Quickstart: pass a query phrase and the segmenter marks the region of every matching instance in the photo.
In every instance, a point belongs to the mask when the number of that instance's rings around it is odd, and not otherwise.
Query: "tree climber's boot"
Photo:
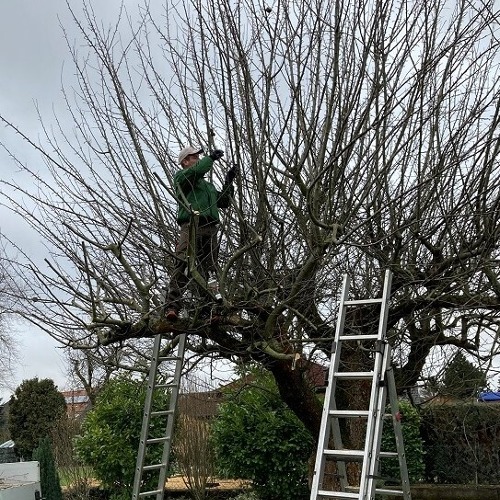
[[[171,308],[167,308],[165,312],[165,317],[167,321],[171,321],[172,322],[177,320],[178,318],[178,312],[175,308],[169,307]]]

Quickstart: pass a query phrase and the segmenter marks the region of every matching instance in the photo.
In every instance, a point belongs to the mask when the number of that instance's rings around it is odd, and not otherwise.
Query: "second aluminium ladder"
[[[382,297],[373,299],[348,300],[350,283],[348,275],[344,276],[337,323],[330,364],[328,385],[326,391],[313,479],[310,500],[337,499],[373,500],[378,495],[402,497],[406,500],[411,500],[411,496],[401,427],[398,401],[393,370],[391,366],[391,349],[386,337],[389,302],[392,274],[386,270]],[[352,381],[366,380],[371,382],[370,402],[368,410],[339,409],[335,393],[338,380]],[[344,326],[348,308],[371,306],[381,307],[377,333],[363,334],[344,334]],[[345,342],[357,344],[371,354],[372,370],[360,372],[342,371],[341,360],[342,344]],[[364,419],[366,428],[364,449],[358,450],[345,448],[343,443],[340,420]],[[381,459],[389,457],[398,458],[400,471],[401,487],[397,489],[379,488],[377,482]],[[397,452],[381,452],[382,430],[386,416],[390,418],[396,441]],[[360,461],[362,465],[359,485],[349,485],[346,464]],[[329,461],[336,466],[336,478],[341,491],[334,491],[328,485],[326,468]],[[387,398],[390,403],[390,415],[386,415]]]
[[[158,333],[155,337],[148,382],[139,447],[135,472],[132,499],[137,500],[144,498],[163,500],[165,483],[168,470],[174,424],[175,414],[180,387],[180,382],[184,357],[186,334],[181,334],[172,341],[172,347],[176,349],[176,353],[163,356],[162,335]],[[174,375],[166,382],[158,383],[158,369],[161,362],[175,362]],[[170,395],[168,408],[156,408],[155,395],[166,392]]]

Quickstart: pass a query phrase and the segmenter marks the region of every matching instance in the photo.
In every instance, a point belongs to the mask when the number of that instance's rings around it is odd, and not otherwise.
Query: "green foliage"
[[[421,415],[422,421],[421,429],[425,447],[426,481],[431,482],[450,484],[500,484],[500,456],[498,452],[500,448],[500,405],[481,403],[461,404],[431,405],[423,410]]]
[[[116,498],[129,494],[133,483],[136,460],[138,450],[146,388],[144,383],[124,377],[109,381],[99,394],[92,410],[88,412],[82,426],[82,434],[75,439],[75,449],[80,459],[87,465],[92,467],[97,478],[102,482],[103,486],[114,489]],[[165,428],[165,422],[155,421],[157,430],[160,434]],[[167,396],[163,396],[156,404],[165,406],[169,403]],[[156,455],[160,458],[162,449],[159,445]]]
[[[40,467],[40,480],[41,490],[44,498],[48,500],[62,500],[63,498],[60,481],[55,464],[50,440],[47,436],[41,440],[39,446],[33,451],[33,460],[39,461]]]
[[[219,465],[228,476],[252,480],[257,495],[264,500],[291,498],[295,499],[308,498],[307,461],[313,448],[313,440],[303,425],[281,400],[276,387],[269,374],[254,375],[252,384],[238,388],[226,396],[226,401],[220,406],[219,413],[213,425],[214,443]]]
[[[48,379],[39,380],[36,378],[23,381],[9,401],[9,429],[11,437],[15,441],[18,452],[24,457],[31,457],[34,450],[38,445],[41,438],[51,435],[51,431],[60,420],[66,418],[66,405],[64,397],[57,389],[52,380]]]
[[[461,352],[457,352],[445,371],[441,392],[460,398],[469,398],[477,395],[480,390],[486,387],[486,373],[478,367],[467,360]]]
[[[239,494],[232,499],[233,500],[260,500],[258,495],[253,491],[248,491],[250,492],[244,492]]]
[[[401,425],[407,465],[410,482],[414,483],[422,480],[425,472],[423,441],[420,434],[420,416],[418,411],[408,401],[399,401],[399,407],[401,418]],[[384,424],[381,451],[397,451],[392,422],[386,421]],[[393,478],[399,481],[400,473],[398,459],[394,458],[383,458],[381,461],[382,466],[381,468],[382,476]]]

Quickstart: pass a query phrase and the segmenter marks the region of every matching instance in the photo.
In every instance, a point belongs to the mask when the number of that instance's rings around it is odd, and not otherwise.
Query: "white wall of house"
[[[0,500],[35,500],[37,492],[41,495],[40,482],[40,474],[39,463],[36,461],[22,462],[6,463],[0,464]]]

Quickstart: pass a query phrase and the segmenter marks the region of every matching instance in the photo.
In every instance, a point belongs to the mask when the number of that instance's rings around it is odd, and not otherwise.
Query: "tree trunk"
[[[273,359],[269,364],[268,368],[274,376],[281,396],[283,400],[287,405],[303,423],[316,441],[318,437],[321,420],[322,408],[322,404],[315,392],[313,386],[305,376],[302,368],[294,367],[291,361]]]

